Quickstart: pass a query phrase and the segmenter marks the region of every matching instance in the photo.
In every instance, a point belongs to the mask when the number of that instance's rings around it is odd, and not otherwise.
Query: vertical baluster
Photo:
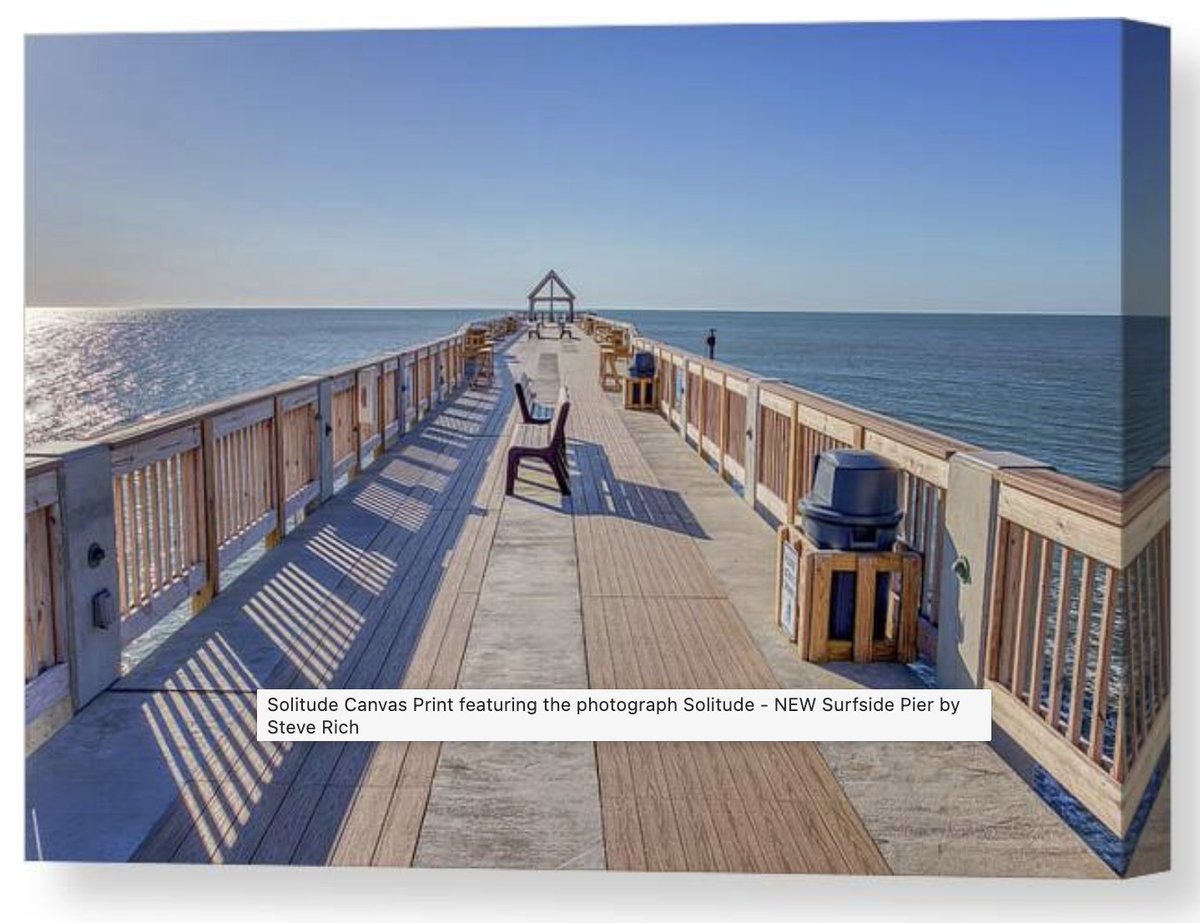
[[[256,422],[245,428],[246,467],[247,476],[246,487],[246,509],[244,525],[248,525],[257,521],[260,513],[261,503],[261,462],[259,448],[259,426]]]
[[[183,479],[184,455],[180,454],[172,457],[172,468],[173,472],[172,483],[173,516],[175,521],[175,538],[174,542],[175,564],[175,577],[182,577],[186,572],[188,563],[185,554],[185,542],[186,522],[184,510]]]
[[[180,488],[182,509],[181,519],[183,526],[181,533],[181,555],[184,571],[190,571],[196,559],[196,509],[194,492],[195,488],[194,470],[196,450],[190,450],[181,455],[181,484]]]
[[[155,594],[167,583],[165,563],[165,553],[166,533],[164,527],[164,505],[162,501],[162,486],[163,474],[161,461],[155,461],[149,467],[150,472],[151,506],[151,523],[153,547],[153,558],[155,574],[154,589]]]
[[[248,428],[242,428],[237,431],[235,437],[236,452],[235,457],[238,485],[238,506],[235,521],[235,530],[240,533],[251,519],[251,504],[252,474],[250,470],[251,450]]]
[[[230,533],[231,537],[240,532],[245,520],[244,485],[244,461],[245,455],[242,430],[235,430],[230,437],[231,457],[233,477],[233,508]]]
[[[1033,563],[1034,551],[1034,533],[1026,528],[1022,538],[1020,565],[1021,573],[1015,619],[1014,646],[1014,665],[1010,688],[1018,698],[1024,698],[1028,660],[1030,618],[1033,592],[1033,583],[1035,576]]]
[[[222,510],[222,516],[220,538],[222,545],[234,531],[234,497],[235,499],[232,435],[227,433],[219,439],[222,479],[219,488]]]
[[[159,558],[161,569],[159,576],[159,588],[164,587],[169,584],[172,575],[170,542],[171,543],[168,483],[168,458],[156,463],[157,472],[156,479],[156,523],[159,536]]]
[[[985,658],[985,675],[990,680],[999,681],[1001,676],[1004,600],[1007,583],[1006,575],[1009,564],[1007,553],[1010,531],[1012,527],[1007,519],[999,518],[997,522],[993,550],[991,593],[988,622],[988,637]]]
[[[1060,716],[1062,700],[1062,679],[1069,623],[1072,586],[1073,552],[1063,545],[1060,552],[1060,571],[1055,623],[1055,631],[1046,722],[1057,731]]]
[[[1111,774],[1118,782],[1123,782],[1125,778],[1128,764],[1127,749],[1127,730],[1125,696],[1123,692],[1118,695],[1117,707],[1116,730],[1113,759]]]
[[[250,427],[246,427],[239,430],[237,436],[237,457],[238,465],[240,509],[237,519],[237,531],[241,532],[253,518],[253,490],[252,445]]]
[[[1159,692],[1158,664],[1154,612],[1154,599],[1151,589],[1151,574],[1153,563],[1153,547],[1151,543],[1140,553],[1135,561],[1140,598],[1143,610],[1142,624],[1145,638],[1146,666],[1146,675],[1147,723],[1151,720],[1156,710]]]
[[[215,524],[218,541],[223,543],[227,530],[229,519],[229,476],[227,460],[227,437],[223,436],[214,440],[214,468],[216,475],[213,496],[216,508]]]
[[[1117,595],[1117,570],[1109,565],[1106,569],[1103,593],[1102,612],[1098,642],[1092,709],[1093,716],[1090,738],[1089,755],[1093,762],[1100,763],[1104,739],[1104,731],[1107,717],[1111,651],[1115,626]]]
[[[127,540],[125,526],[126,521],[124,491],[124,475],[117,475],[114,479],[113,487],[114,497],[114,525],[118,586],[118,610],[122,615],[129,611],[127,583],[128,579]]]
[[[1040,712],[1045,656],[1044,650],[1049,616],[1053,548],[1051,542],[1044,538],[1040,538],[1040,554],[1032,650],[1031,674],[1029,686],[1029,705],[1034,712]]]
[[[1132,565],[1121,573],[1124,589],[1124,604],[1127,636],[1129,640],[1126,651],[1129,674],[1129,683],[1131,716],[1130,734],[1139,749],[1144,737],[1143,717],[1145,712],[1143,676],[1144,654],[1142,640],[1142,611],[1135,576]]]
[[[142,581],[142,588],[139,603],[146,603],[153,591],[153,547],[151,531],[149,500],[150,495],[148,483],[148,467],[144,467],[139,470],[139,504],[141,509]]]
[[[264,517],[274,504],[270,491],[271,483],[268,446],[267,442],[269,421],[263,420],[256,423],[252,433],[255,463],[255,507],[254,516],[255,522]]]
[[[1093,588],[1095,572],[1095,561],[1091,558],[1085,556],[1079,598],[1079,603],[1072,670],[1071,697],[1068,724],[1068,739],[1074,745],[1078,746],[1080,740],[1085,701],[1086,669],[1087,652],[1089,648],[1093,601]]]

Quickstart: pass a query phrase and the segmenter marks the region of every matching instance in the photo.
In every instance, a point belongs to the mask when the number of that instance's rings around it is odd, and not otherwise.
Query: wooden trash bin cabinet
[[[918,613],[921,596],[922,562],[920,554],[897,545],[898,551],[858,552],[819,549],[796,527],[783,526],[779,528],[776,558],[776,619],[781,628],[796,645],[801,659],[819,664],[833,660],[913,662],[917,657]],[[853,574],[853,625],[850,638],[833,637],[831,629],[836,601],[838,575]],[[887,594],[886,608],[876,603],[881,586]]]
[[[624,409],[647,410],[655,410],[655,377],[636,378],[627,375],[624,379]]]

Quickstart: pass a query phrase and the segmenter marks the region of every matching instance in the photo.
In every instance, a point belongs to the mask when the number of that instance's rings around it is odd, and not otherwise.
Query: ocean
[[[1008,449],[1048,462],[1063,472],[1109,487],[1128,487],[1169,451],[1169,321],[1091,316],[660,311],[601,311],[635,323],[644,334],[701,354],[708,329],[715,329],[717,359],[992,449]],[[392,351],[448,333],[467,320],[496,313],[478,310],[354,309],[27,309],[25,316],[25,445],[51,440],[91,438],[122,423],[213,400]]]

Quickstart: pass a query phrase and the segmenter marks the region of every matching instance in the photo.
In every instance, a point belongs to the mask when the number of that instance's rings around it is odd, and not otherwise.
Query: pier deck
[[[27,802],[36,815],[41,854],[50,859],[793,872],[1107,875],[1109,870],[985,744],[501,743],[268,744],[254,741],[254,690],[259,687],[758,687],[912,683],[910,672],[894,665],[830,669],[800,662],[771,624],[773,533],[656,417],[626,412],[598,386],[596,345],[583,341],[518,341],[499,355],[496,387],[462,392],[296,529],[142,663],[85,709],[27,761]],[[512,419],[511,379],[519,370],[531,375],[543,395],[566,383],[574,399],[569,426],[573,497],[559,497],[549,473],[526,467],[514,498],[503,494],[504,450]],[[39,849],[30,823],[27,852]]]

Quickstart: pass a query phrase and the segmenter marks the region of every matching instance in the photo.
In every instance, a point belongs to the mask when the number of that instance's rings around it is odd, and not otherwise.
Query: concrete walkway
[[[604,868],[605,861],[594,745],[580,742],[455,742],[442,745],[414,863],[419,866],[506,868]],[[570,498],[559,495],[549,474],[534,468],[522,472],[521,501],[505,498],[487,560],[479,600],[471,626],[458,683],[462,688],[580,688],[588,685]],[[535,382],[538,395],[555,395],[559,385],[556,352],[541,352],[531,344],[513,349],[512,355]]]

